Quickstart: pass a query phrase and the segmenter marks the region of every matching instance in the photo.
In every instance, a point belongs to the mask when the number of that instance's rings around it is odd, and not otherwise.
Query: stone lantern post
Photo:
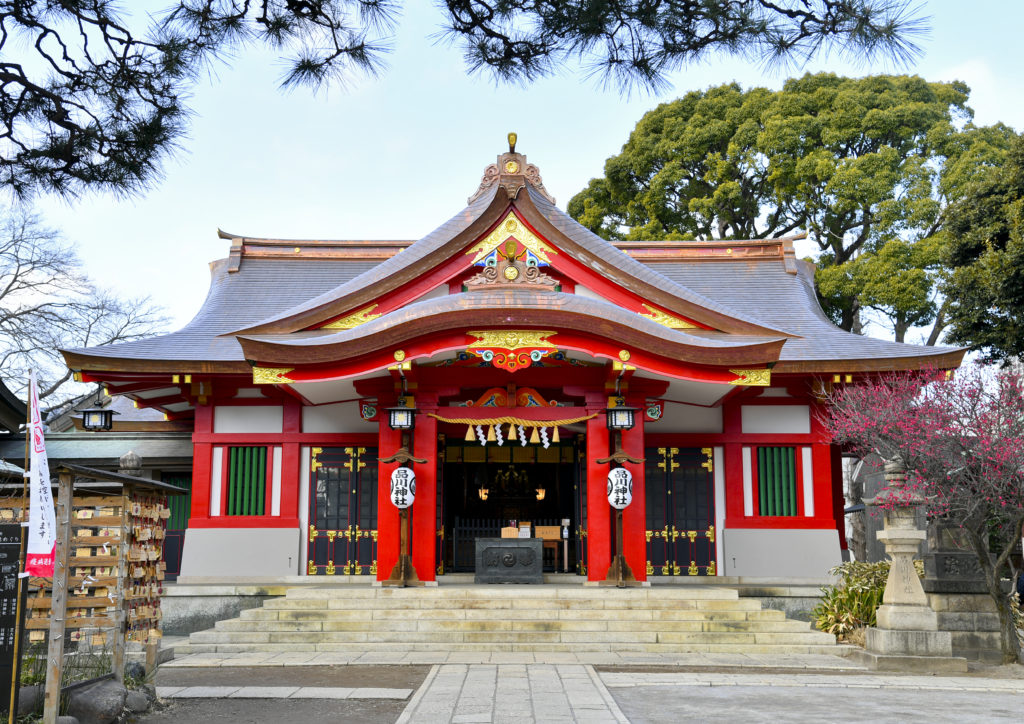
[[[887,489],[894,491],[905,491],[899,495],[902,503],[884,512],[884,528],[876,534],[892,561],[883,596],[883,605],[877,610],[877,625],[867,629],[865,650],[855,654],[871,669],[932,672],[967,671],[966,659],[952,657],[951,633],[938,630],[937,614],[928,604],[928,600],[914,566],[914,559],[927,533],[917,527],[915,510],[925,500],[905,489],[905,469],[901,461],[886,461],[885,466]],[[877,497],[865,502],[870,506],[878,506],[882,501]]]

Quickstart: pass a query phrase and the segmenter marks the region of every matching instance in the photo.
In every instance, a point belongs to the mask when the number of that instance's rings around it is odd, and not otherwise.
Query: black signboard
[[[7,709],[10,701],[10,689],[15,669],[15,642],[18,624],[17,615],[18,580],[20,548],[21,528],[19,524],[0,524],[0,695],[0,709]],[[22,610],[24,610],[24,595],[28,588],[24,585],[22,595]]]

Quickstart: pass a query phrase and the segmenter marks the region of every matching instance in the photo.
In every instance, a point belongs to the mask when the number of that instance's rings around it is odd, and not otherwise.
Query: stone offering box
[[[538,538],[519,539],[499,538],[478,538],[475,542],[476,546],[474,583],[522,583],[543,584],[542,559],[542,540]]]

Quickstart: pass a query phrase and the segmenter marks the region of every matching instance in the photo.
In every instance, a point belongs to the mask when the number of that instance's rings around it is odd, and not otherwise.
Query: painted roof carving
[[[593,234],[555,206],[536,169],[520,154],[508,152],[489,168],[468,206],[417,242],[313,241],[259,239],[220,233],[232,242],[229,258],[211,264],[212,278],[209,294],[196,317],[178,332],[141,341],[64,352],[72,369],[152,370],[245,372],[250,362],[285,364],[298,350],[309,364],[349,358],[373,349],[403,345],[425,335],[453,334],[447,349],[470,328],[505,326],[542,327],[556,323],[569,334],[600,335],[674,359],[708,365],[780,363],[777,371],[824,371],[861,361],[861,369],[958,364],[962,350],[901,344],[852,335],[833,326],[819,307],[813,288],[813,270],[794,258],[792,239],[700,242],[609,242]],[[485,284],[467,285],[466,292],[437,295],[437,291],[470,270],[499,266],[528,270],[536,278],[551,271],[584,288],[562,292],[551,276],[545,285],[487,289]]]

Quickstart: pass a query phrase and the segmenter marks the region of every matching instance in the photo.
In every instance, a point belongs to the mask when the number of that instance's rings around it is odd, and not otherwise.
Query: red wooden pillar
[[[726,439],[732,441],[724,443],[725,511],[725,528],[739,524],[744,515],[743,467],[742,444],[737,441],[742,434],[741,411],[740,405],[734,402],[728,402],[723,405],[723,434]]]
[[[436,569],[437,469],[437,420],[424,414],[417,415],[413,449],[413,456],[428,461],[424,464],[413,464],[416,477],[416,496],[412,507],[411,532],[411,555],[414,568],[420,581],[434,581]],[[420,408],[422,412],[430,408]]]
[[[609,435],[604,414],[587,421],[587,446],[586,450],[587,482],[587,503],[588,519],[586,523],[588,542],[588,564],[587,573],[589,581],[601,581],[605,578],[613,556],[613,539],[612,510],[607,498],[607,486],[608,464],[596,464],[596,460],[609,456]],[[605,408],[603,399],[600,407],[593,410],[588,403],[588,413],[603,412]]]
[[[400,541],[399,512],[390,499],[390,483],[392,471],[397,467],[397,463],[380,463],[378,467],[378,509],[377,580],[386,580],[398,561]],[[387,457],[394,454],[401,445],[401,435],[399,431],[392,430],[388,424],[387,413],[382,411],[380,415],[378,441],[378,457]]]
[[[645,467],[643,463],[635,464],[627,462],[624,466],[631,472],[633,479],[632,503],[623,511],[623,550],[625,559],[637,581],[646,581],[646,522]],[[630,430],[622,433],[622,443],[623,451],[638,459],[644,458],[644,411],[645,407],[643,398],[627,399],[627,404],[638,409],[636,415],[636,425]]]
[[[281,470],[280,517],[298,520],[299,513],[300,485],[300,445],[296,443],[282,443]],[[293,433],[300,433],[302,424],[302,406],[298,403],[286,403],[283,410],[283,430],[284,434]]]
[[[203,443],[194,443],[193,460],[193,476],[191,511],[190,519],[210,518],[211,479],[212,469],[212,443]],[[195,410],[194,434],[209,434],[213,432],[213,407],[209,405],[198,405]]]

